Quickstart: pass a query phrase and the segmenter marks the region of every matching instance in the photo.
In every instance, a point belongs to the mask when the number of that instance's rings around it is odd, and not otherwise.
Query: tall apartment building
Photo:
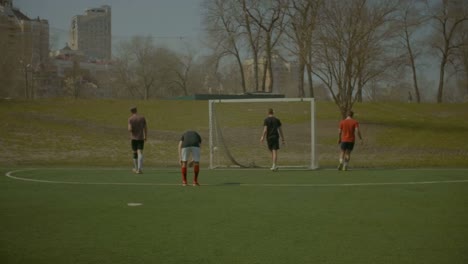
[[[71,49],[74,50],[80,51],[91,60],[111,60],[111,7],[107,5],[104,5],[98,8],[90,8],[86,10],[84,15],[78,15],[74,16],[71,23],[70,38],[69,44]]]

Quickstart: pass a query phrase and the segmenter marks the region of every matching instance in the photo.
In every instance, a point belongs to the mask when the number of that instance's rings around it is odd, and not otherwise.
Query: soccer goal
[[[316,169],[318,165],[316,152],[315,113],[315,106],[314,99],[308,98],[272,98],[270,99],[222,99],[209,101],[209,128],[210,168],[256,168],[271,167],[271,157],[265,140],[262,145],[260,139],[263,129],[263,122],[266,117],[269,108],[273,109],[276,117],[281,120],[283,132],[286,140],[285,144],[280,145],[277,165],[281,168]]]

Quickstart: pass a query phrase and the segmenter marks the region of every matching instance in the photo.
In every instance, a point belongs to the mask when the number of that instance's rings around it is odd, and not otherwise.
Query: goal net
[[[276,117],[280,119],[285,140],[285,144],[280,144],[277,166],[281,168],[295,168],[314,169],[318,168],[315,144],[315,107],[314,100],[310,98],[274,98],[270,99],[225,99],[209,101],[209,128],[210,168],[253,168],[272,167],[271,155],[268,150],[266,139],[263,144],[259,141],[263,131],[263,122],[266,117],[269,108],[273,109]]]

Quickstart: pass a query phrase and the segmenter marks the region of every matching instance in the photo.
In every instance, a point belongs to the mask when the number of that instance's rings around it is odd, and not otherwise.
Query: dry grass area
[[[185,129],[197,129],[203,137],[202,164],[208,165],[208,107],[206,101],[151,101],[141,102],[101,100],[91,101],[50,100],[33,102],[17,101],[0,101],[0,112],[2,119],[0,126],[0,166],[131,166],[131,154],[126,122],[128,115],[128,106],[137,104],[147,118],[149,126],[149,136],[145,149],[145,165],[153,167],[178,167],[177,143]],[[357,143],[352,159],[352,167],[468,167],[468,108],[468,104],[448,105],[370,104],[362,104],[355,107],[364,139],[363,144]],[[238,151],[237,155],[248,164],[254,163],[262,166],[269,163],[268,151],[259,141],[264,113],[256,113],[255,121],[248,117],[239,116],[240,120],[248,120],[247,125],[238,124],[228,130],[233,135],[227,135],[232,151]],[[335,167],[338,159],[339,148],[337,143],[339,115],[336,107],[331,103],[317,103],[317,153],[321,167]],[[309,147],[305,143],[308,133],[301,120],[283,119],[283,125],[287,142],[280,151],[280,161],[308,159],[305,153]],[[240,111],[230,110],[231,116],[241,115]]]

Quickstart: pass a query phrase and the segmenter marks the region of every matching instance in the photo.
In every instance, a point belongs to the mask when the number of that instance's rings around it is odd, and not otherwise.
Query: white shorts
[[[193,161],[195,162],[199,162],[200,160],[200,148],[198,147],[187,147],[181,149],[181,160],[184,161],[188,161],[190,153],[191,153]]]

